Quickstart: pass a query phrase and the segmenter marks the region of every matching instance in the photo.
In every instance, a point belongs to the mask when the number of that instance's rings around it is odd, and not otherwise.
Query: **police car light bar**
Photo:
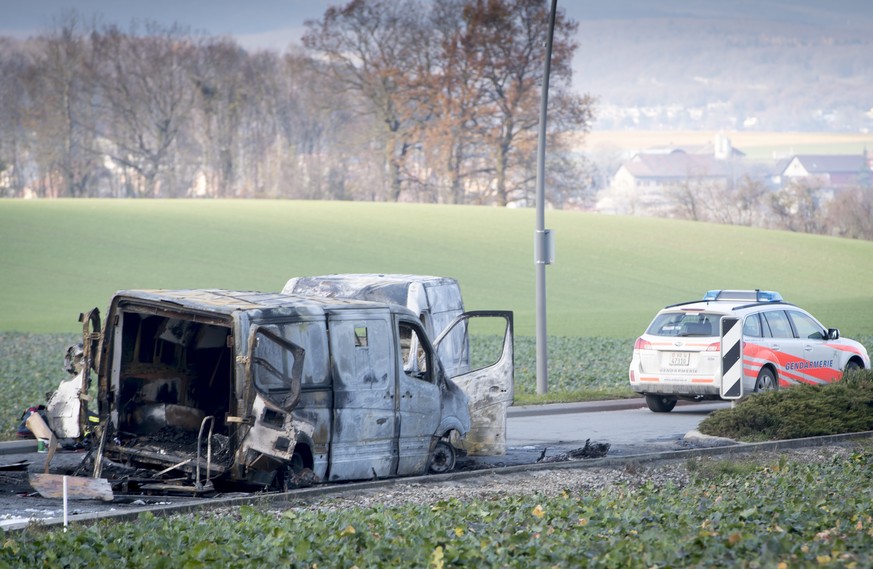
[[[703,297],[703,301],[729,300],[738,301],[766,302],[782,302],[783,298],[780,293],[773,291],[765,291],[756,289],[754,290],[708,290]]]

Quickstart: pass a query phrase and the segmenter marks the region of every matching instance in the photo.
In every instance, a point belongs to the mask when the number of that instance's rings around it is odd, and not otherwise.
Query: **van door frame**
[[[442,419],[442,388],[440,384],[442,375],[437,371],[438,356],[421,321],[409,316],[395,314],[394,333],[397,345],[396,364],[398,368],[396,374],[397,387],[396,412],[398,419],[397,445],[399,458],[397,475],[422,474],[427,468],[434,442]],[[418,345],[426,354],[426,371],[423,375],[419,370],[412,369],[407,372],[399,344],[401,326],[408,327],[417,337],[416,345],[410,345],[410,351]],[[418,365],[418,357],[415,356],[414,365]]]

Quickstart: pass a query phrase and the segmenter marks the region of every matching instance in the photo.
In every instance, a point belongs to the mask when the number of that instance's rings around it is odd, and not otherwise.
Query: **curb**
[[[0,441],[0,455],[19,454],[35,452],[37,451],[37,443],[36,439],[24,439],[22,440]]]
[[[683,438],[687,443],[696,447],[704,447],[708,448],[713,447],[718,447],[739,445],[746,444],[729,438],[716,436],[706,435],[695,429],[688,432]]]
[[[630,399],[594,401],[571,403],[561,403],[537,405],[510,406],[507,410],[507,417],[520,417],[541,415],[564,414],[621,410],[642,408],[646,406],[645,400],[641,398],[629,398]]]
[[[511,406],[507,409],[507,416],[514,417],[519,417],[540,415],[563,414],[586,412],[593,412],[638,409],[648,409],[645,399],[641,397],[633,397],[625,399],[564,403]],[[695,405],[703,403],[716,403],[716,400],[699,402],[679,399],[676,405]]]

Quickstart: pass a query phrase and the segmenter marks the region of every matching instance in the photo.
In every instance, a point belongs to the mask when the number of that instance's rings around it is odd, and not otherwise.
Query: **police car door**
[[[797,336],[794,355],[798,358],[793,371],[801,376],[807,382],[817,383],[834,381],[842,377],[836,351],[828,342],[828,332],[814,319],[810,316],[797,310],[787,310]]]
[[[509,311],[472,311],[459,315],[439,336],[434,343],[443,362],[451,354],[458,360],[448,369],[456,369],[458,374],[450,379],[468,396],[471,428],[465,439],[455,443],[472,455],[501,455],[506,453],[506,412],[513,399],[514,383],[513,313]]]

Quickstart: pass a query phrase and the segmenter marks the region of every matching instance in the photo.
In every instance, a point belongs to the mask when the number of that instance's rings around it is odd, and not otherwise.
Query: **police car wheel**
[[[645,397],[647,405],[652,412],[665,413],[672,411],[678,401],[674,398],[658,395],[647,394]]]
[[[754,392],[761,392],[774,390],[778,387],[775,376],[769,368],[763,368],[759,373],[755,385]]]
[[[847,373],[862,369],[862,367],[857,361],[851,360],[853,361],[848,362],[846,366],[845,371]]]

